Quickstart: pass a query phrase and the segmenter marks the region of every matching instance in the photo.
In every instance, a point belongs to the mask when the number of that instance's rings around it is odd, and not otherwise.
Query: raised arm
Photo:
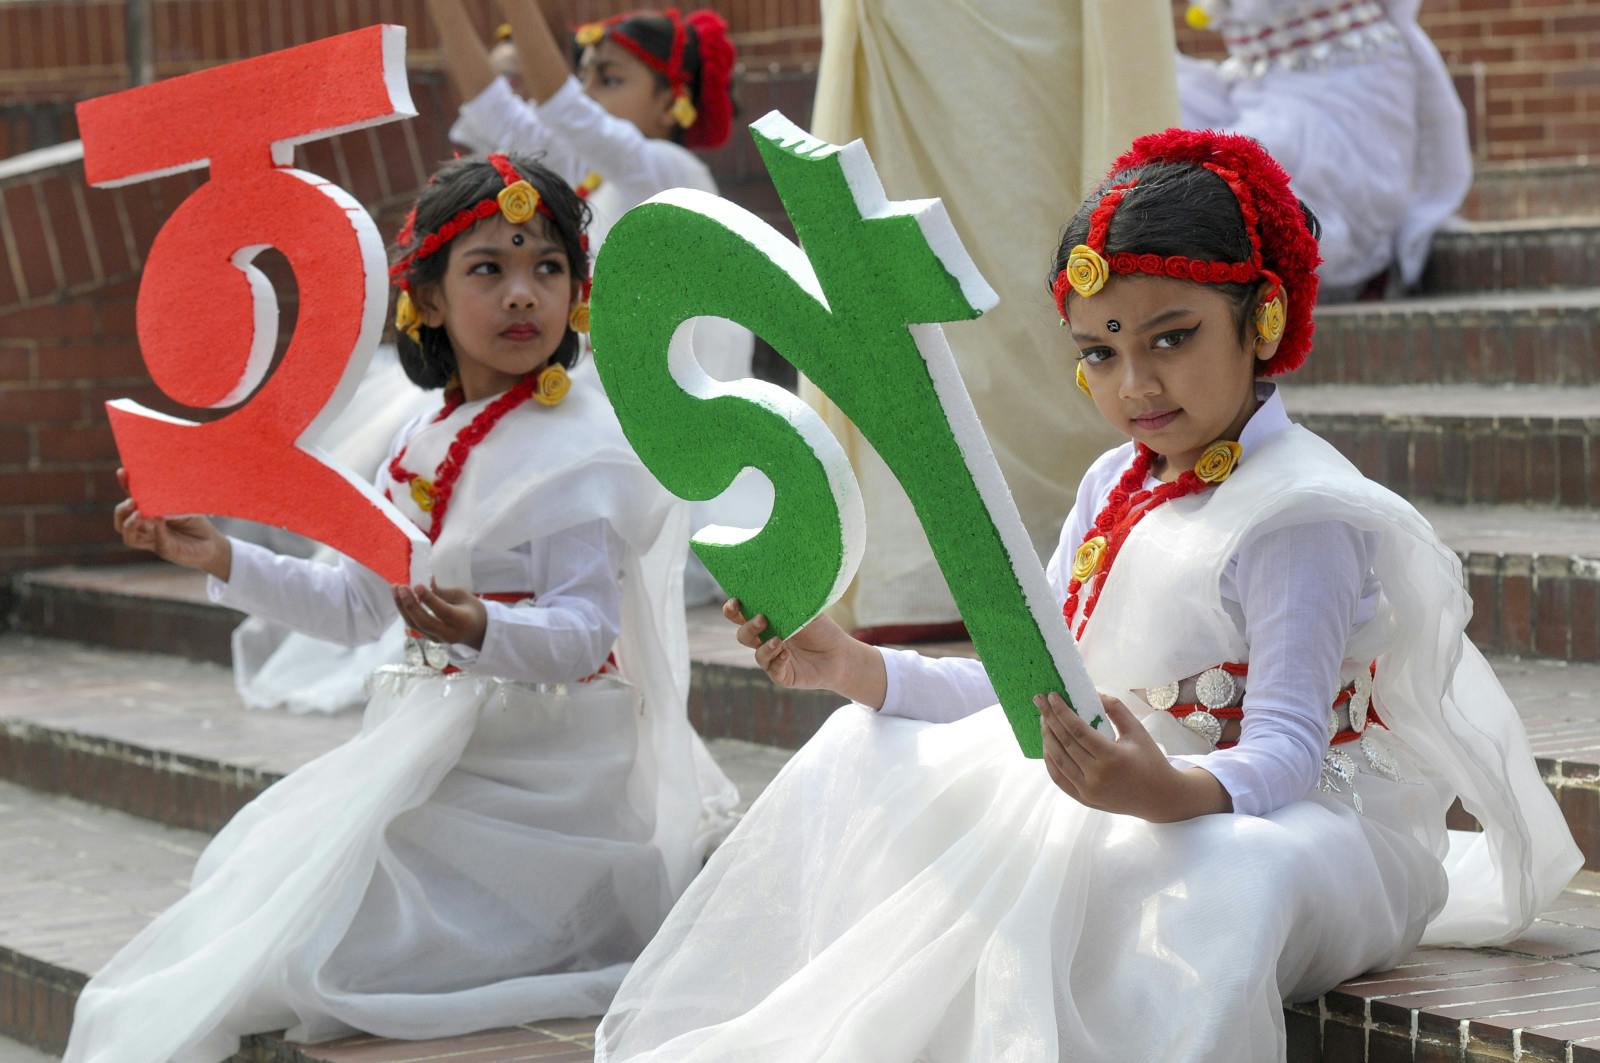
[[[511,29],[527,90],[536,102],[542,104],[555,95],[572,75],[564,50],[552,32],[546,19],[535,0],[501,0],[501,5]]]
[[[489,55],[461,0],[427,0],[428,11],[440,35],[449,76],[461,99],[466,102],[479,96],[495,78]]]

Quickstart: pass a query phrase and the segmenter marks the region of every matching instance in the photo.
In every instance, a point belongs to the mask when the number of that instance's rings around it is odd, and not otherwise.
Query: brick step
[[[1304,383],[1379,385],[1408,384],[1506,384],[1589,385],[1600,383],[1600,287],[1574,291],[1504,292],[1418,297],[1387,301],[1324,305],[1317,307],[1314,349],[1305,365],[1290,379]],[[1591,283],[1600,284],[1599,270]]]
[[[1429,294],[1578,289],[1591,288],[1600,282],[1600,216],[1535,218],[1467,223],[1462,228],[1436,233],[1417,291]]]
[[[1329,440],[1366,473],[1409,499],[1457,504],[1527,504],[1600,509],[1600,387],[1508,387],[1408,385],[1370,386],[1289,384],[1284,391],[1286,403],[1297,420]]]
[[[56,1058],[45,1054],[33,1047],[8,1038],[0,1037],[0,1063],[47,1063]]]
[[[1368,1047],[1381,1045],[1399,1058],[1453,1059],[1476,1063],[1511,1059],[1506,1046],[1520,1041],[1523,1061],[1600,1061],[1600,1040],[1584,1044],[1600,1021],[1600,911],[1600,879],[1584,872],[1519,942],[1480,951],[1421,949],[1396,970],[1362,976],[1315,1001],[1286,1008],[1289,1063],[1353,1063],[1371,1058]],[[181,896],[205,837],[0,781],[0,848],[18,856],[0,866],[0,1034],[55,1053],[63,1052],[76,999],[85,981],[150,919]],[[481,1063],[534,1059],[554,1063],[592,1059],[595,1018],[542,1023],[426,1042],[399,1042],[364,1036],[316,1046],[294,1046],[273,1035],[252,1036],[236,1059],[242,1063],[421,1063],[425,1060],[468,1059]]]
[[[1475,169],[1474,182],[1462,211],[1463,216],[1477,220],[1503,220],[1545,216],[1551,214],[1600,216],[1600,168],[1591,163],[1569,162],[1480,163]]]

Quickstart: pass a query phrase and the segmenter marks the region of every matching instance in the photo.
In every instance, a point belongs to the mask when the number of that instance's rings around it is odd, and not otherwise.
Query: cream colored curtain
[[[836,144],[864,138],[891,198],[942,198],[959,234],[1002,303],[978,321],[946,325],[946,333],[999,462],[1041,557],[1051,552],[1083,471],[1100,452],[1119,441],[1074,386],[1072,352],[1044,286],[1055,242],[1083,195],[1135,136],[1178,123],[1171,7],[1163,0],[823,0],[823,46],[812,132]],[[939,624],[959,616],[913,512],[892,474],[838,409],[807,382],[801,391],[845,444],[867,500],[868,545],[860,573],[833,615],[848,628]]]

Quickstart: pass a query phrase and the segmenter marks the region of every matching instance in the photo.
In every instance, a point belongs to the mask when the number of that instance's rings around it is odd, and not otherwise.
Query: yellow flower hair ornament
[[[533,218],[541,205],[541,198],[537,190],[527,181],[520,178],[499,191],[496,200],[500,212],[507,222],[514,225],[524,224]]]
[[[405,276],[414,264],[439,252],[455,238],[496,213],[501,214],[509,224],[519,225],[527,223],[539,212],[554,220],[554,216],[534,186],[519,173],[506,155],[493,152],[485,158],[501,177],[506,185],[499,192],[459,211],[435,231],[424,236],[410,252],[389,268],[392,282],[405,291],[410,286]],[[410,245],[414,239],[415,211],[414,207],[397,238],[401,247]]]

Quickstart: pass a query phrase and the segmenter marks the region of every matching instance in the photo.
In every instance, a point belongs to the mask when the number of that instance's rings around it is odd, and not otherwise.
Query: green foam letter
[[[654,475],[680,498],[707,499],[722,493],[746,465],[760,469],[774,484],[773,514],[761,530],[708,528],[691,545],[723,587],[787,637],[842,595],[859,562],[866,532],[859,490],[842,450],[814,412],[784,390],[758,381],[716,382],[695,364],[690,339],[694,317],[730,318],[760,335],[831,398],[862,432],[906,490],[1024,753],[1042,754],[1035,694],[1059,690],[1096,725],[1100,707],[937,323],[975,318],[998,300],[973,266],[938,200],[889,202],[862,143],[839,147],[817,140],[774,111],[750,128],[804,251],[752,214],[713,195],[684,189],[666,191],[625,214],[610,231],[595,264],[591,328],[597,368],[629,440]]]

